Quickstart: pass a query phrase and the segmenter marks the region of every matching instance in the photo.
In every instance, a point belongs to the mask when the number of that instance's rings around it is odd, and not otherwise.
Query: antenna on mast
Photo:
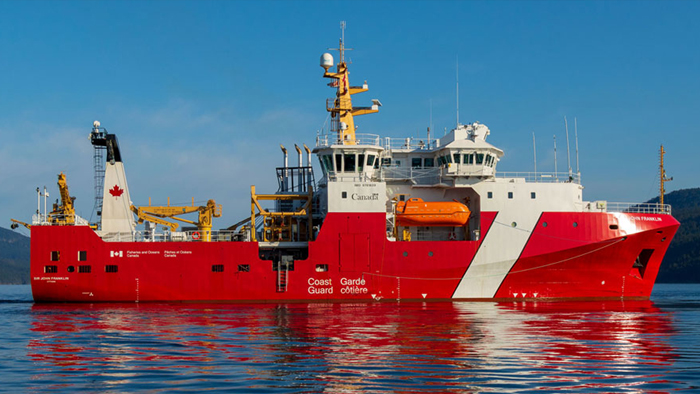
[[[459,65],[458,56],[457,54],[456,65],[456,115],[457,127],[459,127],[459,75]]]
[[[576,157],[576,162],[577,174],[579,177],[580,178],[579,156],[578,142],[577,131],[577,120],[575,116],[575,137]]]
[[[433,128],[432,109],[432,99],[429,100],[430,106],[430,110],[429,115],[430,113],[429,120],[429,125],[427,131],[427,144],[428,148],[430,148],[430,144],[431,132]]]
[[[339,46],[340,54],[340,62],[344,62],[344,36],[346,25],[346,21],[341,21],[340,23],[341,33],[341,37]]]
[[[536,145],[535,134],[534,132],[532,133],[533,139],[533,147],[534,165],[535,179],[537,179],[537,168],[536,149]]]
[[[570,151],[570,147],[568,129],[568,125],[567,121],[566,116],[564,116],[565,124],[566,137],[567,147],[567,158],[568,170],[569,178],[571,181],[572,171],[571,164]]]
[[[556,135],[553,136],[554,140],[554,166],[555,178],[558,179],[557,176],[558,171],[557,166],[557,152],[556,139]]]

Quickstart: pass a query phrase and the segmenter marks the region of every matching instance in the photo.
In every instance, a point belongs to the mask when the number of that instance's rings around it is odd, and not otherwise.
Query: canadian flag
[[[123,252],[121,251],[110,251],[110,257],[123,257]]]

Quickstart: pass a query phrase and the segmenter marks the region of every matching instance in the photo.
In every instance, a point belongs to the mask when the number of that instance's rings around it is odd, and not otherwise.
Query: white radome
[[[321,56],[320,61],[320,66],[327,70],[334,65],[334,61],[333,56],[329,53],[325,53]]]
[[[99,128],[100,126],[100,122],[96,120],[93,122],[93,126],[96,128]]]

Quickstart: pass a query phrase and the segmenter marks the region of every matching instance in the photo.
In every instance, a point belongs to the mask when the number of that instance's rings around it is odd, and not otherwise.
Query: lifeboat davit
[[[398,202],[396,209],[396,224],[400,226],[465,226],[469,218],[470,210],[463,204],[455,201],[449,202],[426,202],[419,198],[411,198],[407,201]]]

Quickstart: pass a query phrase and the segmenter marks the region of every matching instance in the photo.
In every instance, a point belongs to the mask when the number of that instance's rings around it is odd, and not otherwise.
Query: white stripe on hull
[[[533,210],[513,210],[513,212],[499,212],[496,217],[474,258],[454,294],[452,298],[493,298],[504,279],[515,263],[522,252],[540,216],[541,212]]]

